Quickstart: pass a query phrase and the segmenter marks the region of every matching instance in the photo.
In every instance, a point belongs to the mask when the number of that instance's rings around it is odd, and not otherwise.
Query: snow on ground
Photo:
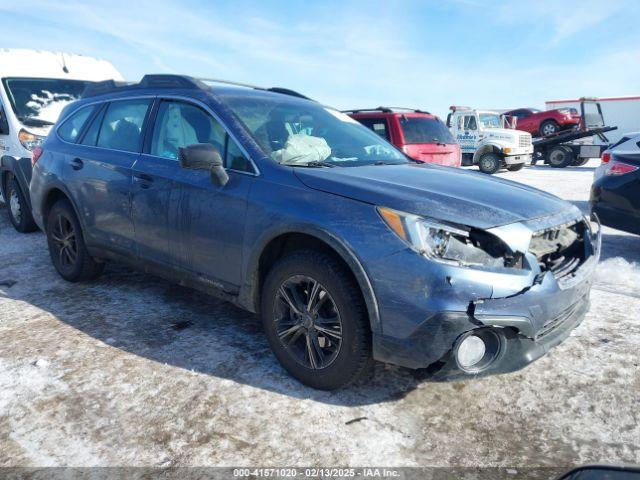
[[[170,466],[198,465],[325,466],[331,465],[440,466],[568,466],[589,463],[640,463],[640,370],[638,357],[640,296],[636,287],[640,271],[640,238],[605,228],[603,255],[588,317],[565,342],[526,369],[512,374],[452,383],[428,382],[423,373],[377,364],[372,377],[348,390],[332,393],[312,391],[289,378],[272,357],[257,318],[226,303],[116,265],[109,265],[104,275],[92,284],[75,285],[63,282],[51,267],[43,234],[18,235],[0,212],[0,466],[74,466],[119,465]],[[559,170],[539,166],[499,175],[551,191],[585,208],[594,165]]]

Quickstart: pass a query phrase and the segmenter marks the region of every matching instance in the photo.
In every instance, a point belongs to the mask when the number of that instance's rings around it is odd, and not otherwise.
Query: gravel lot
[[[517,373],[471,381],[448,383],[429,382],[422,373],[376,364],[373,379],[337,393],[315,392],[290,379],[272,357],[257,318],[228,304],[116,265],[109,265],[104,276],[92,284],[74,285],[63,282],[51,267],[43,234],[20,235],[14,231],[0,208],[0,466],[93,466],[122,465],[167,466],[297,466],[567,466],[589,463],[640,462],[640,413],[639,321],[640,238],[605,228],[602,264],[598,268],[590,314],[570,338],[544,358]],[[585,208],[596,160],[583,167],[558,170],[541,166],[499,174],[552,192]]]

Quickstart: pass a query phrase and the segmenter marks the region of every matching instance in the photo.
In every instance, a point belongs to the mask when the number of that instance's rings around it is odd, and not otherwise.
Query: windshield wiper
[[[298,164],[297,166],[310,167],[327,167],[332,168],[338,166],[334,164],[334,163],[322,161],[313,161],[302,164]]]

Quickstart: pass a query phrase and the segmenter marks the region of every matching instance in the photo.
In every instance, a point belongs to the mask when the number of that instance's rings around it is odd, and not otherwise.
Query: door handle
[[[79,158],[74,158],[70,163],[72,168],[75,170],[79,170],[83,168],[84,164],[84,162]]]

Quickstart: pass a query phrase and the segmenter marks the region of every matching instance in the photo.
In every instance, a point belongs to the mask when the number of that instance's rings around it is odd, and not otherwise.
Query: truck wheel
[[[331,390],[343,387],[360,378],[372,363],[371,344],[371,333],[366,309],[359,288],[346,268],[330,256],[317,251],[307,250],[292,253],[279,260],[271,269],[265,281],[261,299],[261,313],[263,325],[271,348],[281,365],[296,379],[311,387],[324,390]]]
[[[552,120],[547,120],[542,122],[539,129],[539,132],[542,137],[545,137],[557,133],[560,129],[559,124]]]
[[[36,231],[37,227],[32,216],[30,209],[20,186],[14,176],[10,174],[6,184],[6,192],[9,218],[16,231],[22,233],[26,233]]]
[[[508,165],[507,168],[508,171],[518,171],[522,169],[525,165],[526,164],[522,163],[520,164]]]
[[[581,157],[577,157],[572,164],[572,166],[582,166],[586,164],[589,160],[589,158]]]
[[[494,174],[499,171],[502,163],[502,159],[498,155],[494,153],[485,153],[480,157],[479,162],[479,168],[481,172],[488,174]]]
[[[563,168],[568,166],[572,164],[575,159],[573,151],[567,146],[560,145],[554,147],[549,150],[547,158],[549,165],[555,168]]]
[[[72,282],[79,282],[92,279],[100,275],[104,268],[104,263],[98,262],[89,254],[86,248],[81,227],[74,210],[68,200],[62,199],[55,203],[51,209],[46,219],[46,232],[49,251],[52,262],[56,270],[65,280]]]

